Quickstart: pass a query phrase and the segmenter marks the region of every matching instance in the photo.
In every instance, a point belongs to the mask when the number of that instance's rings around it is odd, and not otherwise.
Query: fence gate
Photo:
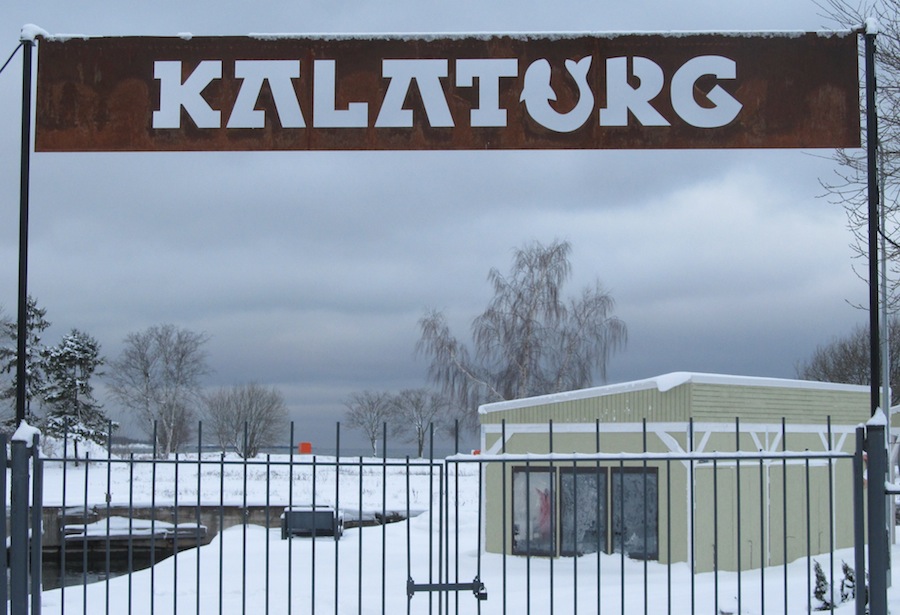
[[[444,459],[352,457],[335,455],[272,453],[252,459],[207,450],[199,436],[195,451],[159,459],[151,452],[89,448],[76,458],[71,443],[48,440],[40,451],[35,437],[14,439],[7,467],[27,475],[5,501],[9,584],[3,584],[3,612],[41,614],[306,614],[375,615],[451,613],[792,613],[846,606],[858,595],[857,613],[865,613],[865,576],[864,513],[871,528],[884,521],[884,506],[864,509],[863,452],[869,446],[869,498],[884,498],[884,489],[873,489],[874,447],[883,435],[876,426],[857,430],[855,450],[657,454],[537,454],[453,455]],[[890,562],[869,543],[871,613],[886,603],[885,574]]]
[[[2,584],[4,613],[91,614],[278,614],[303,613],[366,614],[476,612],[471,607],[487,596],[477,582],[478,572],[455,554],[461,549],[479,552],[471,521],[478,519],[478,465],[447,464],[443,460],[341,455],[339,424],[335,455],[273,453],[246,460],[234,453],[208,452],[200,434],[194,451],[159,459],[153,450],[138,451],[80,444],[78,457],[72,442],[47,440],[43,449],[26,442],[13,442],[12,473],[27,472],[16,484],[30,486],[33,493],[13,491],[4,531],[10,530],[9,586]]]

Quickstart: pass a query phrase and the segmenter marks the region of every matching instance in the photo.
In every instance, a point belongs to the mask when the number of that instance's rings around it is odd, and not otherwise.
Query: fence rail
[[[577,453],[454,455],[441,459],[342,457],[337,426],[337,456],[270,454],[253,459],[206,452],[171,456],[96,454],[77,459],[62,452],[43,458],[35,447],[26,450],[24,468],[33,467],[30,526],[43,531],[17,537],[16,492],[3,530],[10,526],[9,601],[3,596],[4,613],[91,614],[253,614],[538,613],[789,613],[834,608],[853,600],[855,582],[864,583],[858,556],[860,520],[862,450],[689,452]],[[282,515],[292,509],[334,515],[335,524],[288,532]],[[24,606],[16,599],[17,565],[32,572]]]

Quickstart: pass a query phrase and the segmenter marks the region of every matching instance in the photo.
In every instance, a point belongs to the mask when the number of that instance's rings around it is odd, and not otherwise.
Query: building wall
[[[811,424],[824,426],[829,416],[834,425],[855,425],[868,419],[868,393],[843,390],[819,390],[806,388],[742,386],[715,384],[689,384],[691,391],[691,415],[695,421],[721,421],[725,418],[741,417],[741,422],[778,424],[783,419],[790,424]]]
[[[645,467],[655,476],[658,548],[659,562],[693,562],[697,571],[746,569],[784,563],[803,556],[853,546],[852,476],[850,459],[734,459],[735,450],[748,453],[794,451],[854,451],[854,427],[868,415],[867,392],[778,388],[690,383],[662,392],[655,388],[627,392],[603,398],[585,398],[509,409],[482,415],[483,452],[489,454],[554,454],[553,459],[520,458],[488,464],[486,470],[485,545],[489,552],[513,552],[513,475],[516,468],[553,467],[556,474],[602,468],[609,481],[619,467],[641,472]],[[616,457],[620,454],[651,454],[647,461]],[[554,512],[559,519],[561,501],[558,488],[553,495]],[[690,459],[690,452],[711,456],[708,460]],[[587,461],[577,455],[599,453]],[[713,458],[717,452],[733,458]],[[830,437],[827,421],[831,417]]]

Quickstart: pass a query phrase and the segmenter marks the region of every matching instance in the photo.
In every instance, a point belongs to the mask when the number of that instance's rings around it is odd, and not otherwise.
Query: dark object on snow
[[[298,506],[285,508],[281,518],[281,538],[285,539],[295,536],[332,536],[339,539],[343,532],[343,516],[331,506],[320,506]]]

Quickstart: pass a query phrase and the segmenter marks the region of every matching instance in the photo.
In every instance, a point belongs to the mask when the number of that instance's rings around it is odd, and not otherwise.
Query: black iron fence
[[[863,438],[860,433],[845,451],[831,445],[830,428],[822,450],[694,452],[540,453],[457,454],[441,459],[342,457],[338,425],[336,455],[271,454],[252,459],[203,450],[160,459],[151,454],[112,455],[109,450],[92,450],[79,459],[66,454],[65,442],[46,446],[42,456],[35,443],[13,442],[7,522],[9,594],[2,595],[3,612],[63,614],[235,614],[556,613],[791,613],[850,608],[867,583],[862,559]],[[854,608],[864,613],[864,598]]]

